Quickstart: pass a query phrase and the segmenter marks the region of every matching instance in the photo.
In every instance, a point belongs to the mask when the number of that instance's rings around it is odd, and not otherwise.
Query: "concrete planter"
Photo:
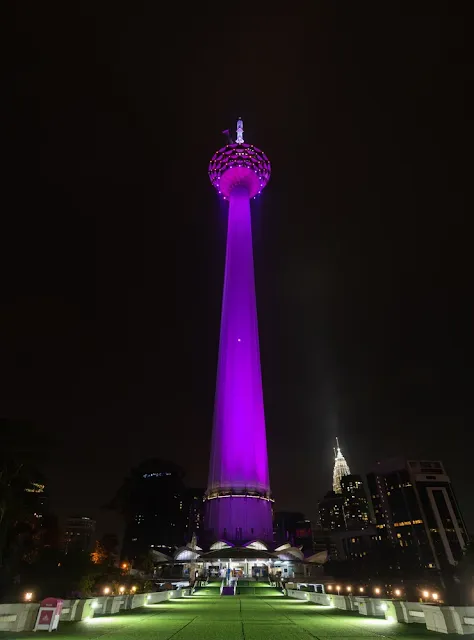
[[[327,594],[313,593],[308,593],[308,600],[316,604],[326,606],[331,606],[331,600],[329,595]]]
[[[356,608],[354,605],[350,596],[336,595],[331,595],[332,602],[335,607],[341,610],[355,610]]]
[[[446,634],[451,633],[461,635],[474,634],[474,607],[435,606],[431,605],[421,605],[424,612],[427,629],[433,631]]]
[[[0,604],[0,631],[8,631],[12,632],[23,631],[29,631],[33,630],[39,609],[39,604],[35,603],[14,603],[12,604]]]
[[[76,608],[79,601],[77,598],[73,600],[64,600],[62,610],[61,609],[60,621],[71,621],[75,619],[74,617]]]
[[[376,598],[372,598],[368,597],[366,598],[356,597],[355,600],[358,601],[359,607],[358,605],[359,613],[362,615],[374,617],[385,617],[385,608],[389,606],[386,602]]]
[[[286,592],[288,596],[296,599],[302,600],[306,600],[309,598],[306,596],[310,595],[303,591],[295,589],[286,589]]]
[[[165,591],[161,592],[155,592],[148,594],[146,594],[147,598],[146,599],[146,604],[156,604],[164,601],[170,599],[170,592],[168,591]]]
[[[136,594],[131,596],[130,595],[128,605],[130,609],[134,609],[139,607],[143,607],[147,602],[146,598],[147,594]]]

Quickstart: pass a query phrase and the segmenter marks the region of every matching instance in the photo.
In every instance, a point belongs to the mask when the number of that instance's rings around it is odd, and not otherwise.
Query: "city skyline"
[[[253,236],[268,449],[273,495],[279,508],[316,516],[318,499],[331,488],[334,441],[338,436],[352,472],[363,473],[390,456],[444,461],[470,530],[474,530],[470,452],[474,447],[472,428],[470,344],[472,334],[470,243],[464,199],[466,142],[462,16],[440,16],[433,10],[407,16],[383,4],[374,11],[358,5],[318,7],[297,17],[255,16],[240,25],[239,36],[223,57],[216,53],[216,42],[229,40],[228,23],[219,15],[180,18],[180,34],[167,33],[159,7],[110,10],[99,3],[90,9],[70,5],[18,7],[11,54],[18,81],[11,124],[15,145],[6,149],[14,179],[7,179],[1,309],[2,415],[20,426],[27,422],[47,446],[36,458],[47,478],[51,507],[63,518],[81,513],[102,521],[105,532],[119,524],[101,511],[130,469],[153,454],[184,466],[189,486],[206,487],[214,401],[226,235],[225,202],[219,204],[206,172],[209,157],[223,144],[222,133],[242,114],[247,137],[267,152],[277,177],[254,202]]]

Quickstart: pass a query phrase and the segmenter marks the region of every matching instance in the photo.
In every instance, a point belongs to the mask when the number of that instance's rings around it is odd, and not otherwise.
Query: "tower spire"
[[[343,476],[350,475],[350,470],[348,465],[341,451],[338,439],[336,436],[336,441],[337,449],[335,449],[335,460],[333,474],[333,491],[336,493],[341,493],[341,479]]]
[[[240,144],[244,143],[244,139],[243,135],[244,131],[243,126],[243,121],[241,117],[240,116],[237,122],[237,127],[236,134],[237,132],[236,144]]]

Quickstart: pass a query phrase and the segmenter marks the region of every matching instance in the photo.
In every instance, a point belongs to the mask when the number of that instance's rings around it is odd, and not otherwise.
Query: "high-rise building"
[[[344,509],[344,497],[340,494],[330,490],[319,503],[319,514],[322,530],[326,532],[335,531],[342,531],[346,529],[346,523]]]
[[[132,562],[144,557],[153,549],[169,554],[185,543],[190,507],[187,491],[184,486],[184,472],[177,464],[157,459],[150,459],[142,463],[132,470],[130,476],[124,483],[110,506],[120,511],[125,518],[125,530],[122,548],[122,557]]]
[[[224,540],[239,544],[256,539],[271,542],[273,537],[272,516],[260,359],[254,275],[250,201],[264,189],[270,177],[270,163],[264,153],[254,146],[244,142],[243,123],[239,118],[237,125],[237,139],[215,153],[209,165],[209,176],[218,193],[229,202],[226,258],[212,443],[208,485],[206,495],[206,529],[209,540]]]
[[[303,513],[297,512],[279,511],[274,513],[274,539],[277,546],[287,543],[295,544],[296,532],[298,527],[298,523],[305,519]]]
[[[363,529],[368,527],[370,523],[370,512],[368,499],[363,480],[360,475],[344,475],[341,479],[341,494],[343,498],[343,505],[346,528],[349,530]]]
[[[391,460],[378,464],[375,470],[367,475],[367,479],[379,535],[399,551],[400,563],[409,566],[442,569],[447,566],[454,565],[460,559],[468,541],[468,534],[449,478],[442,463],[438,461]]]
[[[335,460],[333,474],[333,491],[337,494],[341,494],[341,478],[346,475],[350,475],[350,470],[348,465],[341,451],[337,437],[336,439]]]
[[[301,550],[304,554],[306,556],[313,554],[314,550],[313,531],[313,523],[308,519],[303,518],[296,523],[296,529],[294,541],[294,545],[301,548]]]
[[[66,520],[64,536],[64,547],[67,554],[75,551],[90,552],[92,551],[95,541],[95,535],[96,521],[88,517],[83,516],[81,517],[70,517]]]
[[[204,527],[203,523],[204,513],[204,498],[205,490],[201,488],[187,488],[184,492],[184,500],[186,523],[185,528],[186,542],[190,542],[194,534],[199,537]]]

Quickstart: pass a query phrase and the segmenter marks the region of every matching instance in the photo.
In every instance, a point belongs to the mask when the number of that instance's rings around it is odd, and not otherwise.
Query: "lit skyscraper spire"
[[[339,445],[338,438],[336,438],[337,449],[334,450],[335,456],[335,461],[333,473],[333,491],[336,493],[341,493],[341,479],[343,476],[350,475],[350,470],[348,465],[342,453]]]

